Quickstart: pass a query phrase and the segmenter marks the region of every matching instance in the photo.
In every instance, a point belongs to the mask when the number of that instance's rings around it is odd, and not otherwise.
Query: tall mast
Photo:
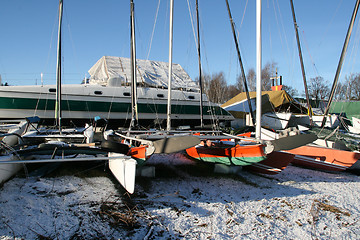
[[[136,67],[136,56],[135,35],[135,31],[134,10],[134,4],[133,0],[130,0],[130,12],[131,38],[131,42],[130,40],[131,46],[130,45],[131,51],[131,101],[132,111],[131,122],[129,128],[130,128],[134,127],[138,120],[137,98],[137,88]]]
[[[199,78],[200,96],[200,126],[203,127],[203,95],[202,97],[203,92],[202,75],[201,60],[200,41],[199,18],[198,4],[198,0],[196,0],[196,5],[197,23],[197,41],[198,39],[197,45],[198,55],[199,73]]]
[[[171,88],[172,68],[172,56],[173,32],[173,0],[170,0],[170,18],[169,37],[169,67],[168,86],[168,95],[167,114],[167,131],[170,131],[171,129]]]
[[[293,4],[293,0],[290,0],[294,25],[296,35],[297,43],[298,50],[299,54],[300,61],[302,73],[304,86],[305,90],[306,100],[307,100],[308,112],[310,121],[310,125],[312,125],[312,111],[309,97],[307,83],[306,79],[305,70],[303,62],[302,54],[299,37],[298,30],[298,26],[296,20],[294,8]]]
[[[338,80],[343,62],[347,48],[355,20],[359,6],[359,4],[360,0],[357,0],[353,12],[350,22],[345,41],[343,47],[342,52],[340,58],[335,76],[332,87],[329,99],[328,98],[328,103],[324,113],[324,118],[323,118],[321,127],[323,127],[325,125],[326,121],[326,115],[328,114],[335,92],[337,85]]]
[[[257,139],[261,139],[261,65],[262,61],[261,56],[262,58],[261,33],[261,4],[262,6],[261,0],[257,0],[256,3],[256,137]]]
[[[62,23],[63,5],[63,1],[59,0],[59,11],[58,32],[58,36],[57,57],[57,61],[56,78],[57,84],[56,97],[55,112],[56,124],[59,129],[60,134],[61,132],[61,120],[62,116],[61,105],[61,27]]]
[[[227,7],[230,21],[232,29],[233,36],[235,43],[235,44],[237,51],[238,58],[241,70],[242,77],[245,90],[249,108],[250,113],[253,125],[255,125],[255,119],[254,114],[252,108],[249,92],[248,88],[247,83],[246,77],[243,65],[239,48],[235,30],[235,25],[233,21],[229,5],[228,0],[226,0]]]

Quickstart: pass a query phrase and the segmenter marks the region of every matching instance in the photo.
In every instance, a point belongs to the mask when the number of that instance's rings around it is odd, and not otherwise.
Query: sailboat
[[[220,134],[216,136],[208,136],[199,134],[203,140],[202,144],[185,150],[190,157],[203,161],[213,163],[218,163],[230,166],[241,166],[250,171],[268,174],[278,174],[292,161],[293,155],[291,154],[279,152],[281,147],[274,147],[271,142],[263,142],[260,135],[261,115],[261,82],[261,70],[257,72],[257,84],[256,101],[257,113],[256,120],[252,117],[253,123],[256,123],[256,138],[250,138],[251,132],[236,136],[228,135],[224,136]],[[261,47],[258,51],[257,58],[260,62],[257,62],[258,68],[261,69]],[[234,27],[228,2],[226,0],[231,24],[234,33]],[[247,92],[248,106],[252,115],[250,97]],[[242,65],[239,49],[237,48],[240,65]],[[261,3],[257,3],[258,10],[261,12]],[[260,13],[257,12],[257,23],[259,23]],[[236,34],[234,34],[234,39],[237,46]],[[291,148],[300,143],[295,143],[295,145],[286,147]],[[294,140],[290,142],[294,145]],[[259,48],[262,45],[257,44]],[[260,34],[259,30],[256,34]]]
[[[68,143],[75,143],[73,142],[81,143],[85,142],[89,143],[89,139],[92,134],[93,127],[89,125],[84,128],[77,128],[75,129],[71,128],[64,130],[62,124],[63,122],[62,117],[63,113],[62,94],[62,77],[61,70],[62,36],[62,28],[63,6],[63,0],[59,0],[58,32],[57,55],[56,78],[56,87],[54,92],[55,94],[54,110],[47,113],[53,115],[55,120],[55,129],[53,126],[52,128],[44,127],[40,129],[34,127],[34,131],[28,131],[23,137],[27,144],[35,144],[52,141],[61,141],[61,146],[65,140]],[[41,119],[37,116],[32,117],[24,116],[24,118],[30,123],[39,123]]]
[[[84,123],[91,121],[97,116],[108,120],[109,126],[118,127],[128,126],[131,118],[131,95],[130,78],[131,72],[130,63],[131,59],[122,57],[110,56],[103,56],[89,69],[90,79],[84,79],[83,84],[62,84],[60,89],[54,85],[10,86],[0,86],[0,119],[22,119],[29,116],[38,116],[43,123],[52,125],[54,121],[54,111],[58,111],[61,107],[61,119],[63,126],[72,124],[84,126]],[[200,93],[198,84],[192,80],[180,65],[175,63],[171,65],[172,71],[171,76],[173,80],[172,85],[171,104],[172,126],[200,126],[200,112],[204,113],[204,124],[210,124],[215,121],[226,122],[233,120],[233,116],[217,104],[210,102],[205,94]],[[157,127],[166,125],[167,113],[168,87],[167,78],[169,74],[169,63],[157,61],[137,59],[137,73],[136,82],[138,89],[138,117],[140,125],[146,127]],[[201,97],[203,101],[203,107],[199,109],[199,104]],[[57,96],[61,96],[60,100]]]
[[[332,171],[343,171],[352,167],[360,158],[360,153],[331,147],[320,146],[315,144],[309,144],[295,149],[288,150],[289,153],[295,154],[294,160],[292,163],[297,165],[309,167],[316,169]],[[324,127],[326,122],[326,118],[336,86],[337,81],[339,76],[342,65],[347,47],[349,41],[356,16],[359,7],[360,1],[357,0],[354,8],[348,29],[339,62],[335,76],[333,85],[329,100],[329,102],[324,114],[322,122],[322,127]]]
[[[129,128],[124,135],[116,131],[110,131],[106,138],[111,138],[110,141],[104,141],[101,147],[117,150],[121,148],[125,151],[122,153],[109,153],[109,156],[118,156],[120,157],[125,155],[130,158],[125,158],[121,161],[115,160],[109,160],[109,168],[115,177],[129,193],[133,193],[135,185],[136,165],[145,168],[144,165],[147,159],[154,153],[171,153],[180,151],[195,145],[200,141],[197,137],[191,136],[184,136],[170,135],[169,133],[171,126],[171,117],[170,119],[172,104],[170,103],[172,90],[171,86],[172,80],[172,61],[171,52],[169,55],[168,93],[167,114],[167,132],[163,133],[159,132],[152,132],[147,130],[143,132],[139,131],[133,131],[133,128],[138,126],[141,115],[138,114],[138,95],[136,77],[136,71],[137,67],[135,41],[134,6],[133,0],[130,0],[131,32],[131,98],[131,120],[129,126]],[[173,1],[171,1],[170,28],[170,36],[172,36],[172,27]],[[156,137],[150,140],[144,139],[144,137]],[[170,44],[169,49],[172,50],[172,44]],[[150,172],[154,172],[154,170],[150,170]]]

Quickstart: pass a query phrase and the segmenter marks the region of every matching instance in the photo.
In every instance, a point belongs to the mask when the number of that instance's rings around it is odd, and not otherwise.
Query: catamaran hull
[[[216,147],[198,146],[186,149],[187,154],[191,157],[198,160],[211,163],[219,163],[227,165],[245,166],[262,161],[266,159],[266,155],[264,151],[264,145],[258,144],[252,145],[238,145],[226,147],[227,146],[220,147]]]
[[[9,155],[0,156],[0,185],[1,184],[6,181],[18,172],[22,168],[22,164],[15,164],[17,163],[11,164],[12,163],[7,164],[1,163],[1,161],[10,161],[19,159],[14,155],[12,154],[7,154]],[[22,135],[26,129],[27,125],[26,121],[22,121],[16,126],[7,132],[10,134],[15,134],[13,135],[8,135],[1,139],[2,142],[8,146],[14,146],[19,143],[19,138],[18,136]]]
[[[107,119],[113,124],[120,126],[129,122],[131,118],[131,108],[130,87],[123,86],[119,87],[105,87],[98,85],[64,85],[62,88],[62,119],[64,123],[69,122],[88,122],[97,116]],[[37,116],[46,121],[54,121],[55,117],[55,108],[56,90],[54,86],[4,86],[0,87],[0,119],[17,119],[32,116]],[[140,123],[156,125],[161,124],[167,119],[167,89],[147,88],[143,87],[138,89],[138,118]],[[194,126],[200,124],[200,94],[195,92],[172,90],[172,106],[171,111],[172,126],[187,125]],[[204,123],[207,124],[216,121],[224,122],[233,120],[233,116],[219,106],[208,101],[204,101],[203,106],[203,115]]]
[[[22,164],[14,163],[9,163],[7,164],[1,163],[1,161],[10,161],[18,159],[16,158],[12,155],[7,155],[5,156],[0,156],[0,180],[0,185],[4,182],[6,181],[18,172],[22,168]]]
[[[266,159],[260,162],[247,166],[244,167],[244,170],[259,173],[270,175],[275,175],[280,173],[293,161],[294,157],[294,155],[289,153],[279,151],[275,151],[268,154]]]
[[[323,147],[313,146],[308,145],[286,151],[295,155],[294,159],[291,164],[307,167],[321,170],[332,171],[343,171],[349,168],[355,164],[360,158],[360,153]]]

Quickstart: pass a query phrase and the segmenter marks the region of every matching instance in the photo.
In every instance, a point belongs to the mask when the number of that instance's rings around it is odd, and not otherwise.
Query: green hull
[[[195,158],[198,160],[211,163],[218,163],[227,165],[246,166],[251,165],[255,163],[257,163],[266,159],[266,157],[262,157],[264,156],[260,157],[246,157],[242,158],[236,157],[228,158],[230,157],[207,157]]]

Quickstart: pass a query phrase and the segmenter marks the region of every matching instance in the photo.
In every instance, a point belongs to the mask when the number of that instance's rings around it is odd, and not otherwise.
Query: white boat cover
[[[98,84],[108,86],[118,86],[129,85],[131,82],[131,63],[129,58],[108,56],[104,56],[98,60],[94,66],[88,71],[90,75],[89,84]],[[150,87],[157,87],[168,88],[168,81],[169,65],[167,62],[163,62],[147,60],[142,60],[136,59],[137,71],[137,83]],[[198,84],[192,80],[182,67],[178,64],[173,64],[172,69],[172,84],[171,82],[172,89],[186,89],[196,91],[200,90]]]

